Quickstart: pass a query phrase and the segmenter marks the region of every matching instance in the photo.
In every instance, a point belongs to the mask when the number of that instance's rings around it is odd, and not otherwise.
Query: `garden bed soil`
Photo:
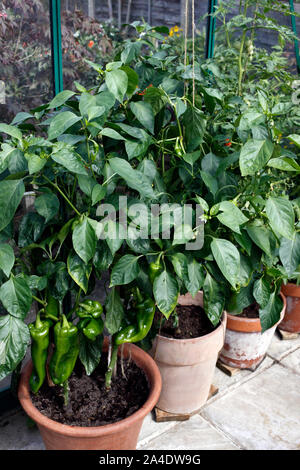
[[[202,307],[195,305],[182,306],[179,305],[175,308],[178,316],[178,326],[174,325],[175,316],[172,314],[167,321],[163,322],[159,334],[163,336],[178,339],[188,339],[200,337],[210,333],[217,328],[213,326]],[[160,322],[161,314],[157,312],[156,315],[156,321]]]
[[[243,309],[242,313],[236,316],[239,316],[237,317],[252,318],[259,318],[259,309],[260,307],[258,303],[256,302],[254,302],[254,303],[247,307]]]
[[[46,381],[36,395],[31,392],[31,398],[34,405],[40,412],[49,418],[62,424],[74,426],[100,426],[113,423],[128,417],[141,408],[146,401],[149,395],[149,387],[147,379],[143,371],[131,360],[124,359],[123,364],[126,378],[122,375],[120,359],[118,361],[117,376],[112,379],[111,389],[108,391],[105,386],[105,373],[107,369],[107,354],[103,354],[98,368],[89,376],[86,375],[83,366],[78,362],[69,380],[69,403],[67,408],[64,407],[63,388],[59,386],[49,387]]]

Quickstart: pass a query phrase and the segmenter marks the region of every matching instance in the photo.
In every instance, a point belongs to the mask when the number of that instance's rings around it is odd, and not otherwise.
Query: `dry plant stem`
[[[129,365],[131,361],[131,348],[129,348],[129,354],[128,358],[127,365]]]
[[[246,37],[246,30],[244,30],[241,41],[238,59],[239,72],[238,85],[238,95],[242,96],[242,84],[243,72],[244,72],[243,68],[242,59],[244,48],[245,41]],[[244,6],[243,15],[246,16],[248,7],[248,0],[246,0]]]
[[[124,369],[124,342],[121,346],[121,370],[123,378],[127,379]]]
[[[252,28],[251,35],[250,39],[252,44],[253,44],[254,37],[255,33],[255,28],[257,16],[258,9],[259,5],[258,2],[256,2]],[[243,82],[246,75],[248,65],[249,61],[249,54],[247,54],[247,56],[244,68],[242,75],[242,82]]]
[[[112,348],[111,343],[111,338],[109,337],[108,353],[108,357],[107,360],[108,362],[107,367],[109,368],[110,363],[111,359],[111,352]]]
[[[69,387],[68,380],[67,380],[63,383],[63,387],[64,403],[64,407],[67,408],[69,403]]]
[[[107,371],[105,375],[105,384],[107,389],[110,389],[111,387],[111,382],[113,371],[115,367],[117,361],[118,355],[118,345],[116,345],[114,344],[112,348],[111,360]]]

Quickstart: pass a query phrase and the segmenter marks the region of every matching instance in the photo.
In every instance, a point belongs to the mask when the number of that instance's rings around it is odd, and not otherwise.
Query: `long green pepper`
[[[77,327],[67,320],[66,316],[62,314],[62,323],[61,321],[56,324],[54,328],[54,337],[55,349],[49,365],[49,370],[52,381],[57,385],[61,385],[65,383],[70,376],[74,369],[79,352],[79,336]]]
[[[152,325],[155,312],[155,303],[152,298],[147,298],[136,305],[135,309],[137,313],[137,324],[128,326],[121,330],[115,337],[115,344],[120,345],[124,343],[135,343],[140,341],[145,338],[150,330]]]
[[[37,393],[42,385],[45,379],[46,375],[46,365],[48,353],[49,339],[49,329],[52,323],[48,320],[42,321],[40,318],[40,312],[38,312],[35,323],[28,324],[28,326],[32,340],[31,349],[31,354],[33,365],[33,370],[30,379],[30,386],[33,393]]]

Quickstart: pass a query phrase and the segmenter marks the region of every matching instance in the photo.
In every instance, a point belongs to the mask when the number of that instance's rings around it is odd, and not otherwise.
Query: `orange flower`
[[[92,40],[90,40],[88,44],[88,47],[91,48],[94,46],[94,41]]]

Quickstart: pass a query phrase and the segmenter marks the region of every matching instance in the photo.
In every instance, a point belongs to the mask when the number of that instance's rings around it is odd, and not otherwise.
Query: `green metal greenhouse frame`
[[[51,37],[52,39],[52,60],[54,84],[54,94],[56,94],[63,90],[63,69],[62,58],[61,35],[61,0],[50,0]],[[214,53],[215,36],[216,20],[214,14],[219,0],[208,0],[208,13],[206,33],[206,58],[212,58]],[[299,44],[298,40],[295,40],[295,53],[298,73],[300,73],[300,65]],[[297,35],[295,17],[291,15],[291,24],[294,34]],[[290,12],[294,12],[294,0],[289,0]]]

